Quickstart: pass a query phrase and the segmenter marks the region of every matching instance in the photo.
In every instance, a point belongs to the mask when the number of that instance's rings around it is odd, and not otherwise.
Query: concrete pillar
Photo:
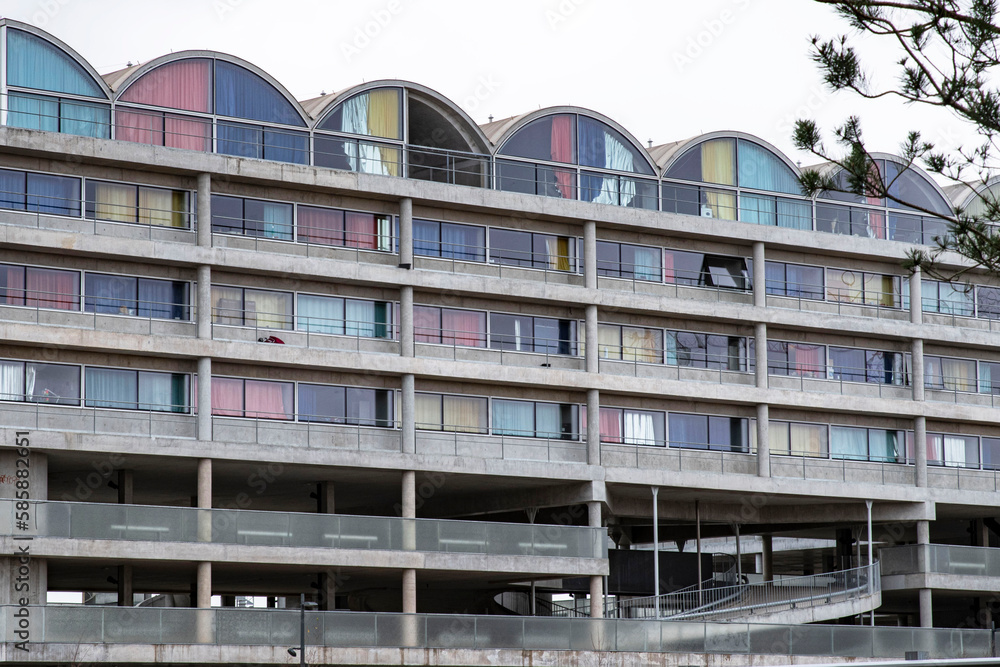
[[[212,509],[212,459],[208,458],[198,459],[197,483],[198,503],[198,507],[202,509]]]
[[[133,605],[134,596],[133,579],[133,570],[132,565],[128,564],[118,565],[117,572],[117,605],[124,607]]]
[[[11,548],[10,557],[0,557],[0,604],[17,604],[21,598],[27,598],[29,604],[45,604],[47,596],[47,560],[31,555],[34,550],[31,538],[37,533],[33,520],[26,530],[17,530],[10,542]],[[0,469],[7,473],[8,477],[18,480],[24,479],[28,481],[28,500],[48,500],[48,463],[46,454],[32,449],[32,433],[21,431],[6,437],[6,443],[11,447],[0,450]],[[0,484],[0,498],[15,499],[18,490],[14,481]],[[32,507],[32,520],[38,518],[41,507]],[[26,470],[26,477],[17,477],[17,471]],[[21,553],[22,548],[27,549],[27,555]]]
[[[416,601],[416,569],[404,569],[402,575],[402,609],[403,613],[412,614],[416,613],[417,608]]]
[[[415,412],[415,379],[413,374],[402,374],[401,409],[402,453],[415,453],[416,445]]]
[[[920,487],[927,487],[927,451],[926,418],[922,416],[914,418],[914,447],[915,469],[915,486]]]
[[[931,589],[921,589],[918,591],[919,601],[920,626],[924,628],[930,628],[934,627],[933,622],[933,610],[932,593]]]
[[[598,320],[598,310],[596,305],[587,305],[585,311],[585,334],[586,344],[585,355],[586,371],[589,373],[599,373],[599,367]]]
[[[754,336],[755,340],[755,360],[756,386],[763,389],[768,387],[767,339],[767,328],[765,323],[756,323]]]
[[[589,465],[600,465],[601,461],[600,438],[600,401],[598,389],[587,389],[587,461]]]
[[[212,246],[211,186],[211,175],[208,173],[200,173],[197,178],[197,237],[198,245],[202,247],[208,248]]]
[[[414,344],[413,303],[413,290],[412,286],[401,286],[400,291],[400,297],[399,336],[401,356],[406,357],[415,357]]]
[[[588,289],[598,289],[597,261],[596,230],[596,223],[593,221],[584,221],[584,269],[585,287]]]
[[[922,288],[921,269],[916,267],[910,277],[910,314],[911,324],[922,324]]]
[[[926,574],[928,570],[928,559],[927,546],[930,542],[929,521],[919,519],[916,523],[917,541],[917,568],[920,573]],[[926,628],[933,627],[932,598],[932,589],[919,589],[919,613],[921,626]]]
[[[207,265],[199,265],[198,270],[196,289],[196,299],[197,335],[199,339],[208,340],[212,339],[212,312],[211,289],[211,268]]]
[[[603,618],[604,614],[604,608],[603,576],[599,575],[591,576],[590,585],[590,615],[594,618]],[[602,505],[600,501],[592,501],[588,503],[588,523],[591,528],[600,528],[602,525]]]
[[[208,357],[198,358],[197,375],[197,436],[199,440],[206,441],[212,440],[212,390],[211,386],[212,360]]]
[[[757,404],[756,428],[757,454],[757,474],[761,477],[770,477],[769,431],[769,408],[768,404]]]
[[[331,611],[336,609],[336,578],[328,572],[321,572],[318,578],[319,598],[319,609],[322,611]]]
[[[762,545],[762,549],[761,558],[763,581],[768,582],[773,581],[773,537],[770,535],[761,535]]]
[[[116,482],[118,495],[118,504],[134,504],[134,477],[133,470],[121,469],[117,471],[117,478]]]
[[[416,496],[415,471],[402,471],[401,498],[401,516],[404,518],[416,518]]]
[[[331,481],[324,481],[317,484],[317,509],[318,513],[332,514],[335,513],[334,491],[334,483]]]
[[[399,244],[399,264],[400,268],[410,269],[413,265],[413,214],[412,199],[408,198],[404,198],[400,200],[399,217],[400,221]]]
[[[911,343],[911,380],[912,396],[914,401],[925,401],[925,386],[924,357],[923,352],[924,348],[922,339],[914,339]]]
[[[196,607],[204,609],[211,608],[212,584],[212,564],[209,562],[198,562],[197,567],[196,594]]]
[[[765,259],[764,242],[758,241],[753,243],[753,293],[754,305],[762,308],[766,306],[766,284]]]

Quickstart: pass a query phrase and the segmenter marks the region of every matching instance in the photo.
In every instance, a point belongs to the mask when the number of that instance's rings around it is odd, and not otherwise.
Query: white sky
[[[851,114],[861,115],[871,149],[895,153],[909,129],[924,129],[925,139],[951,147],[976,140],[965,126],[942,111],[903,106],[898,100],[868,102],[850,93],[826,93],[809,55],[809,36],[837,37],[846,26],[828,8],[807,0],[511,0],[488,3],[478,0],[155,0],[3,0],[2,15],[37,25],[74,47],[102,74],[181,49],[208,49],[230,53],[254,63],[283,83],[300,100],[379,78],[403,78],[427,85],[455,101],[480,123],[491,114],[498,119],[547,106],[569,104],[592,108],[619,122],[641,142],[666,143],[714,130],[743,130],[767,140],[806,166],[820,160],[794,151],[790,140],[795,117],[814,117],[827,133]],[[895,52],[879,43],[865,45],[885,63],[893,63]],[[876,78],[892,84],[895,69],[875,70]]]

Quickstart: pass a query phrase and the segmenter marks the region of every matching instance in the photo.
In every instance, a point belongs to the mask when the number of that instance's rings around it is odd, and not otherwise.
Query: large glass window
[[[576,271],[576,238],[502,229],[492,228],[489,230],[490,258],[491,263],[564,271]]]
[[[387,215],[308,206],[297,206],[298,224],[297,237],[300,242],[335,246],[388,251],[392,249],[391,217]]]
[[[713,416],[670,412],[668,416],[668,427],[671,447],[737,452],[749,452],[748,420],[744,418]]]
[[[4,400],[76,406],[80,404],[80,370],[78,366],[6,360],[0,360],[0,399]]]
[[[604,241],[597,241],[597,267],[598,275],[657,282],[662,282],[662,248],[642,246]]]
[[[904,431],[836,426],[831,426],[830,431],[830,458],[882,462],[903,462],[904,450]]]
[[[599,357],[605,359],[632,361],[647,363],[663,363],[663,332],[659,329],[646,328],[607,324],[600,324],[598,331]],[[585,343],[585,328],[580,328],[581,343]]]
[[[960,392],[978,392],[976,365],[976,360],[954,358],[926,355],[924,359],[925,368],[924,375],[925,387],[935,389]]]
[[[732,371],[745,371],[747,367],[747,340],[743,337],[676,331],[667,331],[665,339],[664,362],[669,365]]]
[[[110,108],[105,105],[87,103],[78,100],[10,92],[7,96],[8,107],[7,124],[12,127],[65,133],[97,138],[110,138]]]
[[[190,285],[186,282],[91,273],[86,273],[84,311],[105,314],[118,314],[161,319],[190,320]]]
[[[766,285],[766,293],[773,295],[822,300],[824,292],[823,271],[821,267],[794,264],[779,262],[767,261],[765,265]]]
[[[485,228],[477,226],[415,219],[413,223],[413,251],[415,255],[481,262],[485,261]]]
[[[672,250],[664,250],[664,281],[669,284],[698,286],[747,291],[751,289],[751,282],[745,258]]]
[[[767,341],[768,373],[775,375],[787,375],[812,378],[826,378],[825,346],[801,343],[794,343],[779,341]]]
[[[394,417],[393,394],[392,390],[307,384],[299,383],[300,421],[305,421],[391,428],[395,425]]]
[[[185,413],[189,412],[188,387],[188,378],[186,374],[87,367],[85,373],[85,383],[86,407],[93,407]]]
[[[394,334],[391,318],[393,310],[388,302],[314,295],[298,294],[298,329],[309,332],[375,338],[392,338]]]
[[[886,275],[857,271],[827,268],[826,273],[827,300],[895,308],[901,307],[901,288],[899,276]]]
[[[655,446],[665,446],[665,421],[663,412],[638,410],[626,408],[609,408],[601,407],[600,412],[600,422],[601,442]],[[582,424],[586,427],[586,410],[582,409],[581,414]]]
[[[213,285],[211,290],[212,302],[212,324],[291,330],[292,326],[292,293],[287,293],[247,288]]]
[[[218,377],[213,376],[211,389],[213,414],[219,416],[229,416],[262,419],[293,420],[294,416],[294,387],[292,382],[284,382]]]
[[[415,418],[417,428],[427,430],[484,434],[488,432],[487,407],[487,399],[478,397],[434,394],[430,393],[416,393]]]
[[[189,193],[185,191],[89,180],[86,189],[86,212],[88,218],[93,219],[182,228],[190,228]]]
[[[504,435],[539,438],[571,440],[578,440],[579,406],[572,404],[546,403],[500,399],[493,399],[492,431],[494,435]]]
[[[291,241],[293,237],[292,214],[292,204],[218,195],[212,195],[212,222],[213,232],[271,238]]]
[[[829,366],[831,379],[853,382],[864,382],[895,385],[905,385],[907,381],[904,364],[905,358],[902,353],[874,350],[835,347],[831,346],[829,350]]]
[[[967,317],[971,317],[975,314],[974,300],[976,292],[974,286],[963,283],[952,283],[928,280],[921,280],[922,308],[924,312],[937,313]],[[909,281],[903,281],[903,308],[909,308],[910,299],[909,286]]]
[[[80,216],[81,180],[77,178],[10,170],[0,169],[0,207],[9,209],[30,211],[58,215],[76,217]]]
[[[490,347],[494,349],[568,355],[576,355],[577,331],[577,322],[573,320],[564,320],[524,315],[514,315],[498,313],[490,313]]]
[[[791,422],[770,421],[768,429],[770,453],[787,455],[826,458],[829,452],[828,439],[828,429],[826,425]]]
[[[15,265],[0,264],[0,304],[79,311],[80,297],[80,272],[34,267],[27,267]]]
[[[414,338],[416,342],[475,347],[485,347],[487,338],[486,327],[486,313],[481,311],[453,309],[430,306],[413,306],[414,326]]]

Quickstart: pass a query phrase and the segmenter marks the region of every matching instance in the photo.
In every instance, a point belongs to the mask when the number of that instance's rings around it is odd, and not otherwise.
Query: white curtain
[[[966,456],[966,443],[965,438],[945,435],[944,438],[944,462],[946,466],[957,467],[964,467],[967,461]]]
[[[596,203],[615,204],[626,206],[630,204],[636,194],[636,185],[633,179],[623,178],[616,176],[606,176],[603,180],[601,191],[598,197],[592,200]],[[606,131],[604,135],[605,167],[617,171],[634,172],[634,159],[631,151]]]
[[[4,361],[0,361],[0,400],[17,401],[24,401],[24,378],[23,363],[19,362]]]
[[[629,411],[625,411],[624,418],[624,442],[627,444],[650,445],[656,445],[653,414],[635,412]]]

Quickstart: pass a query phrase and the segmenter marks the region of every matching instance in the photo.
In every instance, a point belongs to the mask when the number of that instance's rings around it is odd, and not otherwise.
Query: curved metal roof
[[[752,134],[733,130],[721,130],[707,133],[685,140],[654,147],[649,151],[655,155],[660,169],[658,173],[662,177],[687,150],[701,143],[712,139],[725,138],[743,139],[757,144],[765,148],[785,163],[797,177],[801,176],[801,169],[782,152],[770,143]]]
[[[916,174],[936,192],[947,205],[952,206],[952,199],[942,188],[939,184],[926,173],[927,172],[918,166],[911,164],[907,169]],[[805,169],[819,172],[821,175],[835,177],[843,168],[833,162],[826,162],[811,166]],[[869,154],[872,159],[881,159],[892,162],[898,165],[903,165],[906,161],[898,155],[882,152],[872,152]]]

